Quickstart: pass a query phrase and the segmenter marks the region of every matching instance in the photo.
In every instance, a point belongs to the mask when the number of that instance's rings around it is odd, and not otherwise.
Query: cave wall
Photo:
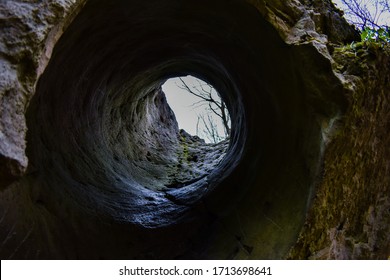
[[[330,138],[324,157],[324,167],[321,173],[322,178],[317,190],[314,204],[308,214],[307,220],[296,245],[290,252],[289,258],[314,259],[388,259],[390,239],[389,228],[390,217],[389,182],[389,132],[389,115],[388,90],[390,60],[388,47],[383,48],[380,44],[359,43],[355,45],[336,48],[333,54],[335,71],[343,75],[345,84],[349,90],[347,94],[349,106],[342,118],[335,124],[338,128]]]
[[[1,31],[1,69],[2,77],[0,87],[1,96],[0,103],[1,112],[0,127],[1,131],[0,154],[1,159],[0,163],[1,187],[5,187],[16,178],[23,176],[27,168],[28,160],[25,154],[26,144],[25,138],[27,129],[24,115],[29,101],[34,94],[37,80],[45,68],[51,55],[52,49],[59,38],[85,1],[31,1],[27,3],[23,1],[1,1],[0,6],[1,20],[2,24]]]
[[[160,259],[184,258],[219,259],[344,258],[386,258],[389,253],[389,203],[387,115],[388,54],[380,50],[359,52],[368,54],[362,65],[354,52],[336,46],[357,39],[357,34],[340,16],[339,11],[328,1],[174,1],[102,1],[6,1],[1,3],[1,36],[0,133],[1,241],[0,255],[4,258],[114,259],[123,258]],[[195,75],[213,84],[227,103],[232,117],[232,135],[224,158],[212,164],[213,169],[199,177],[189,177],[183,188],[168,188],[184,150],[176,122],[159,88],[167,78],[186,74]],[[179,178],[189,176],[187,170]]]

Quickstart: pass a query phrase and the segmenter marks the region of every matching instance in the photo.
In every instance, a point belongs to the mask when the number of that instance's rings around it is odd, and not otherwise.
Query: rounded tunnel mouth
[[[115,1],[96,0],[87,2],[56,44],[51,58],[37,85],[36,92],[27,111],[29,172],[35,180],[33,186],[39,189],[38,199],[49,210],[65,220],[75,216],[89,231],[90,217],[136,231],[119,239],[118,244],[130,237],[144,241],[122,254],[127,258],[152,258],[139,251],[142,245],[157,244],[153,254],[154,258],[281,258],[296,239],[305,217],[320,164],[323,145],[322,131],[317,118],[330,119],[338,109],[337,98],[324,96],[330,92],[337,94],[336,83],[315,71],[330,71],[330,64],[312,48],[287,45],[254,6],[243,1],[121,0]],[[221,95],[229,110],[231,119],[230,141],[223,159],[217,158],[206,172],[193,172],[190,161],[186,163],[188,173],[176,172],[181,156],[186,154],[176,122],[161,90],[161,86],[168,78],[191,75],[211,83]],[[117,257],[122,244],[108,250],[104,258]],[[102,246],[103,233],[97,235],[95,244]],[[307,65],[314,66],[312,73],[305,73]],[[177,174],[185,178],[175,181]],[[102,232],[111,232],[109,227]]]
[[[188,218],[190,208],[218,186],[234,169],[240,160],[247,132],[242,125],[245,119],[245,112],[238,87],[227,66],[215,52],[215,46],[207,46],[204,41],[211,36],[206,24],[191,28],[191,22],[199,22],[199,18],[184,19],[183,15],[177,14],[172,20],[177,23],[157,24],[161,20],[170,20],[179,3],[173,0],[174,5],[167,5],[159,12],[149,6],[139,7],[144,13],[136,13],[129,7],[138,1],[120,1],[115,6],[104,1],[89,1],[59,41],[48,66],[39,81],[36,94],[28,110],[29,146],[30,169],[41,169],[44,183],[56,187],[55,196],[68,199],[90,212],[146,227],[162,227]],[[199,143],[179,131],[175,117],[168,105],[160,86],[170,77],[192,75],[211,83],[220,92],[231,113],[232,125],[231,140],[220,144],[212,152],[195,148]],[[204,152],[203,157],[195,167],[190,158],[201,156]],[[108,5],[110,12],[103,12],[102,5]],[[193,13],[185,7],[185,13]],[[158,49],[154,42],[160,43]],[[202,10],[199,17],[207,10]]]

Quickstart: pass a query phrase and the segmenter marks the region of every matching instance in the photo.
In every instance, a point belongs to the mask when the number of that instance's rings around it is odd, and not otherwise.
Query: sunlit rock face
[[[354,38],[354,32],[327,1],[318,1],[305,5],[295,1],[271,1],[267,7],[257,1],[131,0],[125,1],[92,0],[88,1],[42,1],[35,3],[1,2],[7,25],[0,45],[1,51],[2,83],[0,83],[1,124],[0,145],[1,211],[0,238],[4,241],[0,249],[1,258],[158,259],[237,259],[284,258],[295,243],[321,179],[322,159],[334,123],[346,110],[348,89],[341,73],[335,73],[330,42],[339,43]],[[230,109],[232,131],[229,139],[213,146],[181,131],[161,89],[161,85],[170,77],[193,75],[213,85]],[[39,15],[29,21],[31,13]]]

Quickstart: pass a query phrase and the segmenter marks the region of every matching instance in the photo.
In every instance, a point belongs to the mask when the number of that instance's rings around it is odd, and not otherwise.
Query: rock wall
[[[0,145],[0,234],[2,258],[116,259],[123,258],[164,259],[182,258],[213,259],[318,258],[386,258],[389,253],[389,204],[387,114],[388,53],[363,46],[350,51],[336,46],[357,39],[358,35],[340,16],[339,11],[328,1],[262,1],[126,0],[114,1],[100,0],[78,1],[56,0],[52,1],[4,1],[0,3],[1,20]],[[213,148],[180,131],[160,88],[167,78],[190,74],[211,83],[221,94],[229,109],[232,121],[232,133],[229,140]]]
[[[65,1],[1,1],[0,6],[1,33],[0,58],[0,66],[2,77],[0,84],[0,116],[0,175],[2,179],[0,183],[1,189],[25,173],[28,163],[28,159],[25,154],[26,144],[25,139],[26,133],[25,112],[29,101],[34,94],[36,82],[46,66],[51,55],[52,50],[56,42],[85,1]]]
[[[389,259],[390,245],[390,212],[389,151],[388,144],[390,139],[388,134],[389,122],[389,91],[388,87],[390,64],[390,49],[375,43],[368,44],[359,43],[354,45],[336,48],[333,54],[335,61],[335,71],[345,78],[345,85],[349,90],[347,94],[349,107],[336,125],[338,128],[332,136],[324,157],[323,177],[316,193],[315,202],[309,212],[308,217],[297,244],[290,253],[290,258],[339,259]]]

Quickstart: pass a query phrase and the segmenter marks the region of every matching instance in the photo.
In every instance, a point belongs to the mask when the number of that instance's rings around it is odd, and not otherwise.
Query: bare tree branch
[[[200,123],[205,128],[203,131],[205,137],[209,139],[210,141],[215,143],[220,141],[225,138],[229,137],[231,129],[230,128],[230,116],[226,105],[222,99],[212,86],[208,83],[204,82],[199,79],[196,79],[196,85],[190,86],[184,79],[179,77],[181,84],[176,85],[180,88],[185,90],[189,93],[199,98],[200,100],[194,103],[193,106],[199,107],[203,104],[207,105],[209,113],[205,116],[206,115],[198,115],[198,120],[196,126],[197,133],[200,132],[199,130]],[[218,130],[218,127],[213,116],[219,118],[222,124],[224,133],[222,136]]]
[[[367,27],[377,29],[387,27],[380,23],[383,19],[384,15],[390,15],[390,0],[341,0],[346,7],[344,11],[346,15],[350,22],[362,30]]]

